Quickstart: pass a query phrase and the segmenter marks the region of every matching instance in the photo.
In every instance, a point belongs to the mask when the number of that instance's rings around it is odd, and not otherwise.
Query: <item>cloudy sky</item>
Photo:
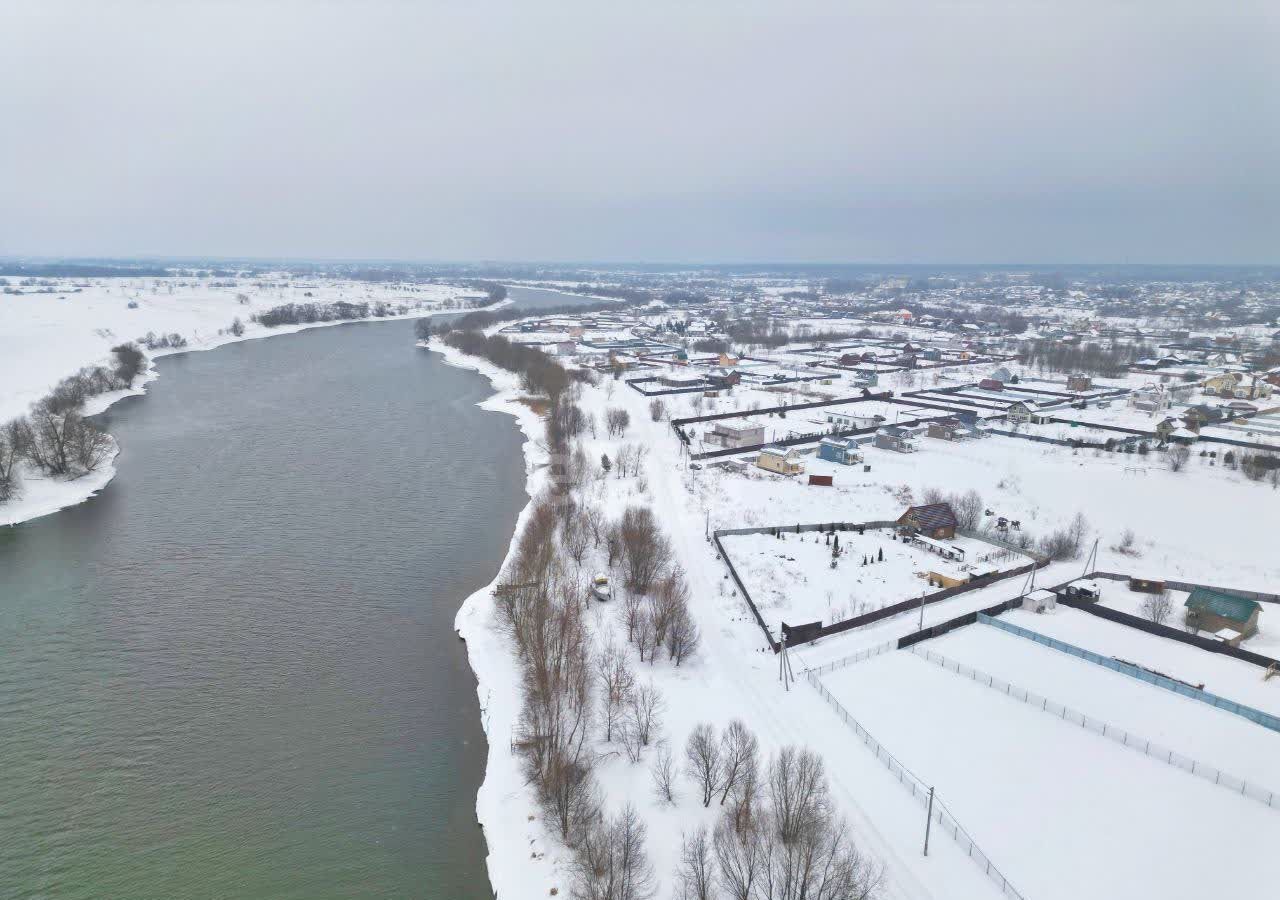
[[[230,0],[0,0],[0,255],[190,255],[513,260],[958,262],[1280,262],[1280,2],[1162,0],[772,0],[456,0],[449,2]]]

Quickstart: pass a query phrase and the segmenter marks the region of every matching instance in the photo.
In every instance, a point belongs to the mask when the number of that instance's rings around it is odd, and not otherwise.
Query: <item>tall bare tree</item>
[[[709,806],[712,798],[723,787],[724,767],[720,742],[717,737],[714,727],[706,723],[701,723],[696,726],[687,739],[685,750],[686,772],[688,776],[700,790],[704,807]]]

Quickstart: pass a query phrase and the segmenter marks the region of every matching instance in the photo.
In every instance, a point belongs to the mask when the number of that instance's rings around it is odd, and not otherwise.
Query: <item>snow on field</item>
[[[838,533],[840,555],[833,569],[831,537],[817,533],[726,535],[721,542],[765,621],[797,624],[813,621],[832,623],[939,590],[929,582],[930,573],[963,580],[974,571],[974,563],[956,562],[895,539],[892,530],[873,529],[860,536],[857,532]],[[964,551],[970,561],[999,551],[998,547],[961,537],[943,542]],[[1017,555],[977,566],[983,570],[1015,568],[1031,561],[1028,557]]]
[[[1081,897],[1157,897],[1173,900],[1218,896],[1270,896],[1275,875],[1264,864],[1222,864],[1225,860],[1268,860],[1280,838],[1280,814],[1252,800],[1238,796],[990,689],[905,651],[893,651],[827,675],[823,683],[864,727],[909,769],[934,788],[947,807],[1022,894],[1036,900],[1076,900]],[[872,754],[851,735],[849,754]]]
[[[1060,607],[1054,615],[1047,616],[1021,611],[1008,612],[1002,617],[1011,623],[1103,655],[1130,661],[1192,684],[1203,684],[1206,691],[1280,716],[1280,679],[1263,680],[1263,670],[1258,666],[1204,650],[1191,645],[1159,637],[1078,611]],[[1280,615],[1280,608],[1268,606],[1263,615],[1270,609]]]
[[[926,649],[1112,725],[1268,789],[1280,791],[1280,735],[1233,714],[987,625],[972,625],[921,645]]]
[[[1239,644],[1241,648],[1280,659],[1280,605],[1264,606],[1259,619],[1259,631]],[[1101,605],[1133,615],[1145,618],[1144,603],[1151,595],[1130,591],[1123,582],[1103,582]],[[1186,591],[1168,590],[1167,594],[1171,607],[1171,613],[1166,623],[1172,627],[1182,627],[1185,614],[1185,603],[1190,593]],[[1159,576],[1152,576],[1152,580],[1159,580]],[[1266,615],[1269,609],[1274,615]],[[1132,573],[1140,577],[1141,573]]]
[[[712,527],[723,528],[796,522],[855,521],[895,518],[929,486],[953,493],[976,489],[995,515],[1021,521],[1021,530],[1037,537],[1066,525],[1077,512],[1083,513],[1100,542],[1098,568],[1125,573],[1138,570],[1155,577],[1178,578],[1251,590],[1274,591],[1278,573],[1275,552],[1275,535],[1280,532],[1280,499],[1268,484],[1251,482],[1241,473],[1192,459],[1180,473],[1169,471],[1161,454],[1107,454],[994,436],[977,441],[953,442],[922,438],[919,453],[903,454],[867,447],[864,456],[870,472],[805,456],[806,474],[833,474],[834,488],[809,486],[805,477],[787,478],[752,469],[745,475],[708,467],[697,473],[697,489],[711,515]],[[1130,528],[1135,534],[1139,557],[1130,557],[1110,550]]]

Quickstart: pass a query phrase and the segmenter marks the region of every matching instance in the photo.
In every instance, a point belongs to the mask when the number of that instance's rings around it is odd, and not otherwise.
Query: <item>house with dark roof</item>
[[[884,449],[904,453],[914,452],[919,448],[912,433],[903,427],[890,425],[878,429],[874,438],[874,446],[878,449]]]
[[[1255,634],[1261,607],[1258,602],[1239,595],[1206,587],[1197,587],[1190,594],[1184,605],[1186,609],[1186,623],[1197,630],[1208,631],[1232,646],[1238,646],[1240,642]]]
[[[908,507],[897,521],[898,525],[937,540],[952,539],[959,524],[951,505],[945,502]]]

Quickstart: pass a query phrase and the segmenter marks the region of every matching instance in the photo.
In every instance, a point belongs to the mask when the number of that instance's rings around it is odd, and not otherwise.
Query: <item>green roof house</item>
[[[1187,624],[1199,630],[1208,631],[1233,646],[1238,646],[1240,642],[1256,633],[1258,617],[1261,607],[1257,602],[1241,596],[1205,587],[1196,587],[1185,602]]]

